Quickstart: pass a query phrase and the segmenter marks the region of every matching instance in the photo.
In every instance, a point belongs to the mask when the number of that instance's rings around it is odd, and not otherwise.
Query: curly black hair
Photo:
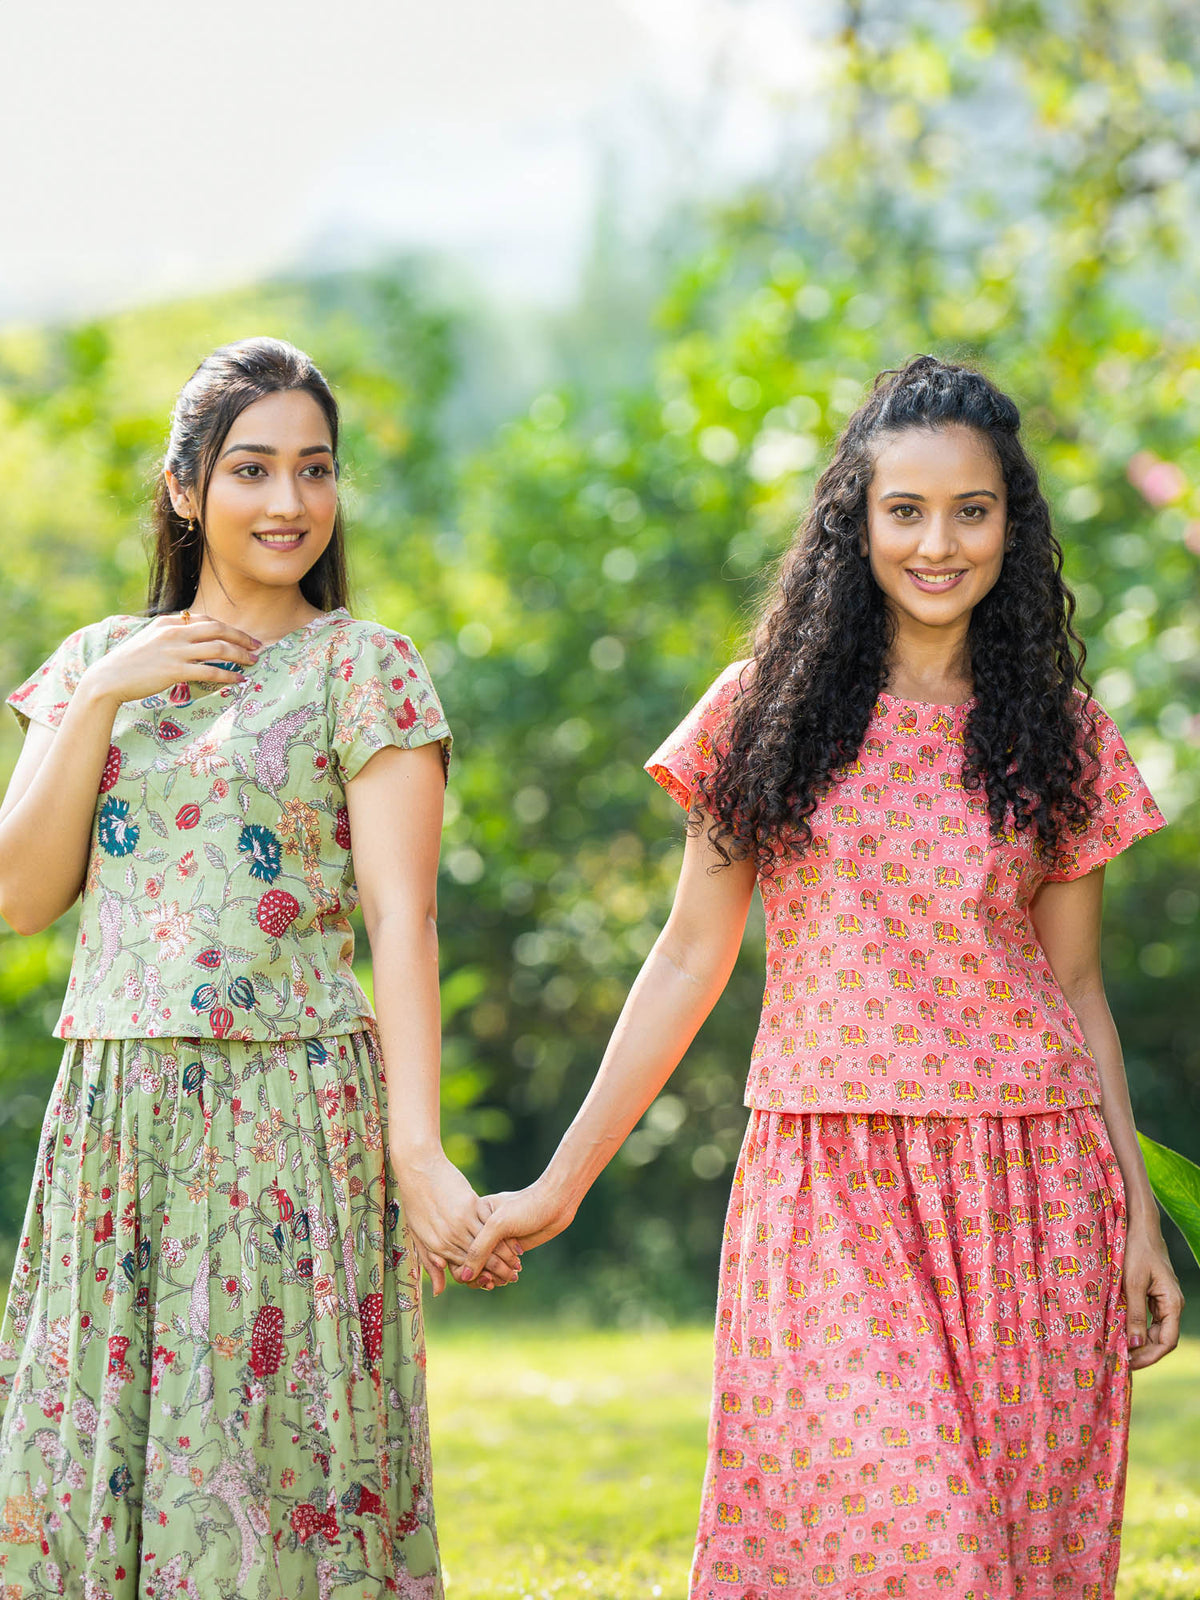
[[[976,370],[926,355],[878,375],[866,401],[850,418],[816,487],[811,508],[786,555],[754,638],[754,658],[723,733],[716,769],[699,784],[698,802],[712,819],[708,836],[725,861],[753,856],[760,873],[769,873],[787,852],[806,849],[813,839],[809,818],[840,772],[859,753],[878,694],[886,688],[889,651],[896,631],[893,615],[860,550],[867,524],[867,496],[880,437],[913,428],[971,427],[991,442],[1007,491],[1009,540],[998,581],[970,615],[968,645],[975,696],[966,725],[961,780],[970,793],[985,789],[991,832],[1032,829],[1051,862],[1095,812],[1096,728],[1083,671],[1086,649],[1071,625],[1076,601],[1062,578],[1063,556],[1033,464],[1019,439],[1020,414],[1013,401]]]

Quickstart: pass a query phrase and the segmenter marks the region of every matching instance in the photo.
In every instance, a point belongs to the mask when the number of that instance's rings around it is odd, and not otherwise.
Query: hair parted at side
[[[885,688],[895,622],[861,552],[876,445],[883,436],[914,428],[970,427],[987,438],[998,460],[1007,492],[1009,542],[998,581],[971,613],[967,638],[975,697],[966,722],[961,781],[969,792],[985,791],[991,832],[1033,830],[1051,859],[1095,811],[1096,723],[1086,707],[1085,647],[1071,625],[1076,602],[1062,578],[1063,556],[1033,464],[1019,439],[1020,413],[1012,400],[976,370],[925,355],[879,375],[864,404],[851,416],[816,487],[810,510],[785,557],[755,635],[753,667],[748,667],[722,739],[722,755],[697,796],[713,820],[709,835],[724,859],[753,857],[760,872],[769,872],[785,851],[806,849],[813,839],[809,818],[840,770],[858,756],[878,694]]]
[[[234,422],[249,405],[275,392],[305,390],[318,403],[328,423],[336,470],[340,419],[338,405],[324,376],[308,355],[286,341],[258,336],[223,346],[204,359],[181,390],[172,413],[171,430],[153,501],[154,533],[147,610],[152,616],[188,607],[196,596],[204,549],[204,515],[213,469]],[[348,604],[343,517],[339,505],[331,539],[323,554],[299,583],[304,598],[324,611]],[[193,529],[174,511],[164,473],[167,468],[196,496],[201,515]]]

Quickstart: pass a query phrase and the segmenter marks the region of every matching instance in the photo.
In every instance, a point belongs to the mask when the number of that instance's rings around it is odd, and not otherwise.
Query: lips
[[[294,550],[299,546],[306,535],[307,530],[297,529],[282,529],[263,532],[254,532],[252,536],[263,546],[269,549],[284,552]]]
[[[920,571],[913,569],[906,569],[908,577],[923,593],[941,593],[954,588],[966,575],[964,568],[946,572],[928,571]]]

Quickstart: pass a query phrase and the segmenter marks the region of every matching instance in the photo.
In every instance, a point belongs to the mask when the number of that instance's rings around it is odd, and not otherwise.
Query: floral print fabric
[[[119,709],[100,786],[73,968],[57,1034],[65,1038],[158,1037],[194,1033],[229,1040],[300,1038],[353,1030],[373,1013],[351,970],[355,942],[348,918],[357,903],[344,787],[379,748],[441,741],[448,758],[450,733],[423,661],[407,637],[337,609],[265,648],[240,685],[185,684]],[[24,724],[34,720],[57,728],[85,668],[148,623],[145,617],[117,616],[77,632],[8,700]]]
[[[386,1161],[381,1061],[373,1031],[299,1041],[69,1041],[45,1122],[39,1165],[0,1339],[0,1593],[8,1600],[377,1600],[382,1594],[437,1600],[442,1592],[432,1507],[418,1272]]]
[[[924,706],[880,695],[858,757],[846,766],[813,813],[813,844],[759,882],[767,920],[766,988],[746,1093],[746,1104],[768,1110],[868,1110],[916,1113],[1047,1111],[1099,1101],[1095,1060],[1036,939],[1028,904],[1043,879],[1069,879],[1091,870],[1165,823],[1113,722],[1093,701],[1100,743],[1099,808],[1089,827],[1051,872],[1028,832],[990,837],[985,796],[964,791],[960,777],[965,723],[971,706]],[[698,779],[712,771],[745,662],[735,662],[645,765],[649,772],[681,805],[690,806]]]
[[[923,1599],[940,1593],[954,1600],[1112,1600],[1118,1560],[1130,1388],[1121,1294],[1125,1206],[1119,1173],[1097,1108],[1082,1108],[1006,1118],[752,1112],[732,1193],[723,1247],[707,1478],[690,1588],[691,1600]]]

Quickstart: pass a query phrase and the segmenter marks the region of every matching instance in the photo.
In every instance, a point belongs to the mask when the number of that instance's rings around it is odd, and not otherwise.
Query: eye
[[[246,462],[234,469],[234,475],[240,477],[252,480],[260,476],[266,476],[263,467],[258,462]]]
[[[328,464],[322,463],[314,463],[304,469],[305,475],[309,474],[317,478],[327,478],[332,476],[332,469]]]
[[[988,515],[988,508],[980,505],[972,505],[961,508],[961,514],[969,520],[977,522],[983,520]]]
[[[891,515],[897,520],[903,522],[909,522],[920,515],[919,508],[911,503],[903,503],[891,507]]]

